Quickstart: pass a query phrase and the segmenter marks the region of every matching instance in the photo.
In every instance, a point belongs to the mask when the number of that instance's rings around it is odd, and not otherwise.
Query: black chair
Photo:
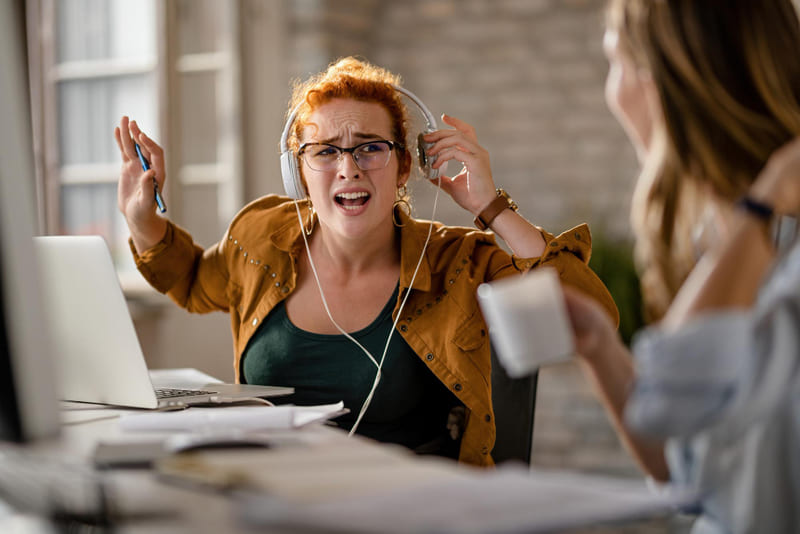
[[[495,462],[500,463],[512,460],[521,461],[530,465],[533,433],[538,372],[526,377],[515,379],[509,377],[502,366],[497,360],[494,349],[492,349],[492,370],[491,374],[492,388],[492,398],[496,429],[496,440],[492,455]]]

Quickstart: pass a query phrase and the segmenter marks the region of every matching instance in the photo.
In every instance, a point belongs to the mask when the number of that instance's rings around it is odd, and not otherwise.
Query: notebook
[[[196,390],[179,387],[153,387],[147,366],[107,244],[101,236],[43,236],[33,238],[41,272],[42,294],[50,316],[55,356],[61,376],[60,398],[64,400],[153,409],[174,406],[233,401],[248,397],[270,397],[291,394],[294,389],[288,387],[209,383]]]

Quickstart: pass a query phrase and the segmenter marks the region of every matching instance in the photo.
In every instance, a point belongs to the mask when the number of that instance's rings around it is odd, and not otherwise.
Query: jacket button
[[[463,388],[461,384],[459,383],[455,383],[453,387],[455,391],[460,392]]]
[[[555,241],[551,241],[550,244],[551,247],[557,247],[559,246],[557,242]]]
[[[258,322],[258,318],[254,317],[252,320],[252,325],[255,326],[256,326]]]
[[[402,325],[401,324],[400,329],[402,332],[406,332],[408,329],[407,325]]]
[[[490,414],[486,414],[485,417],[485,421],[487,422],[491,422],[491,416]]]
[[[281,291],[285,294],[289,292],[289,290],[288,286],[283,286]]]
[[[481,449],[481,453],[484,455],[488,455],[489,451],[488,447],[484,447]]]
[[[434,359],[434,355],[431,353],[427,353],[425,357],[427,361],[432,361]]]
[[[576,240],[580,240],[581,238],[581,234],[579,232],[575,232],[574,236]]]

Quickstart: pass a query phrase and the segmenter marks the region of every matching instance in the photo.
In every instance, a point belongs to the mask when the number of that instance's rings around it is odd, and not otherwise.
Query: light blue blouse
[[[775,268],[762,287],[755,308],[745,311],[708,314],[676,332],[667,333],[655,328],[644,330],[634,342],[637,377],[625,414],[627,424],[637,432],[667,439],[666,453],[671,473],[671,485],[696,491],[702,496],[702,515],[693,528],[693,533],[800,533],[800,242],[796,242]]]

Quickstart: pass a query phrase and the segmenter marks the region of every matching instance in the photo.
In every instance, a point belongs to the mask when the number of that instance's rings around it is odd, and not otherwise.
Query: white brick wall
[[[636,166],[634,154],[624,134],[604,105],[603,91],[606,63],[601,50],[603,0],[413,0],[386,2],[375,0],[304,0],[291,3],[292,12],[293,76],[301,78],[324,67],[332,58],[355,53],[402,75],[406,86],[423,99],[436,116],[445,111],[474,125],[484,146],[490,150],[495,181],[513,195],[528,218],[556,232],[582,221],[590,222],[595,232],[604,231],[616,236],[629,236],[627,215]],[[471,217],[448,200],[441,203],[437,218],[456,224],[471,224]],[[418,215],[428,217],[431,191],[427,185],[414,189]]]
[[[530,219],[556,232],[585,220],[598,232],[602,226],[615,235],[628,235],[627,213],[636,164],[633,152],[621,129],[606,108],[602,95],[606,65],[601,49],[603,1],[599,0],[573,1],[527,0],[459,1],[453,0],[386,2],[380,25],[377,53],[369,58],[402,74],[406,82],[437,114],[444,111],[474,124],[482,143],[491,153],[495,181],[510,192]],[[442,219],[468,225],[471,218],[450,203],[442,211]]]

